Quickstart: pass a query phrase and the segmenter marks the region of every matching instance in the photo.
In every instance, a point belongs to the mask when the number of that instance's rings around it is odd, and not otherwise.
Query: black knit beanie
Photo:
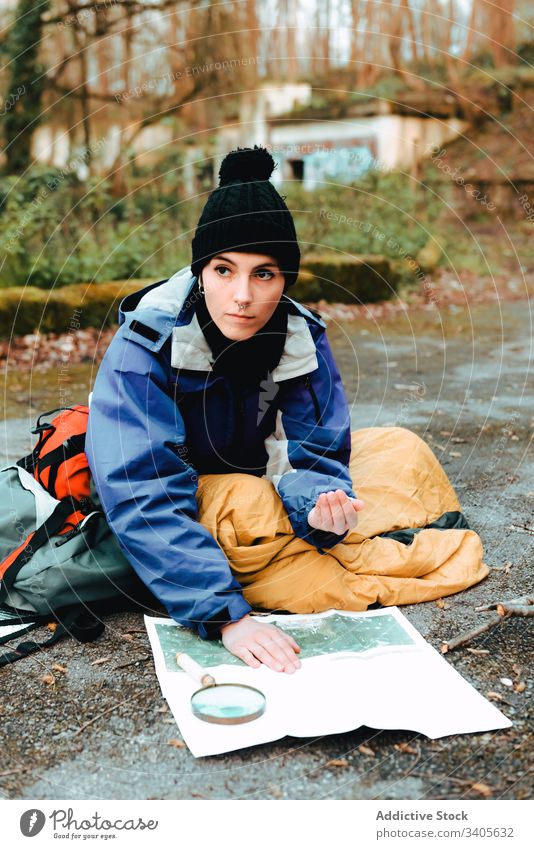
[[[219,187],[212,192],[205,205],[192,242],[192,274],[198,278],[203,268],[214,255],[227,251],[235,251],[262,254],[275,257],[285,277],[284,292],[297,280],[300,261],[300,253],[293,219],[284,201],[269,179],[275,167],[274,159],[265,148],[257,145],[252,148],[238,148],[227,155],[222,162],[219,173]]]

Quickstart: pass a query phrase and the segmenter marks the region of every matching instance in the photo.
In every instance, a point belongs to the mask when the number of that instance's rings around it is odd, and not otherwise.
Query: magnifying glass
[[[238,724],[248,722],[258,718],[265,712],[266,702],[264,694],[256,688],[242,684],[217,684],[213,676],[207,672],[188,655],[179,651],[176,655],[176,663],[187,673],[202,684],[202,688],[196,691],[191,697],[191,706],[193,714],[199,719],[209,722],[221,724]]]

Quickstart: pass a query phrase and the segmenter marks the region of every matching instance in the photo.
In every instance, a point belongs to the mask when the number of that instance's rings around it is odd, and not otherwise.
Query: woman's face
[[[212,258],[202,271],[201,278],[205,292],[206,306],[215,324],[225,336],[236,341],[240,341],[250,338],[268,322],[277,307],[284,289],[285,279],[275,258],[266,255],[238,252],[225,251]],[[239,309],[239,304],[244,305],[243,309]]]

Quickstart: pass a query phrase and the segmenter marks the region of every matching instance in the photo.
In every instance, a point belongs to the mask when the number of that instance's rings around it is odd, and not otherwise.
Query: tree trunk
[[[82,116],[82,127],[84,143],[84,160],[90,172],[91,170],[92,159],[91,140],[91,130],[90,97],[88,82],[87,49],[87,41],[84,35],[83,37],[75,23],[73,26],[73,36],[76,47],[76,51],[78,58],[80,81],[78,87],[79,91]]]
[[[474,52],[476,42],[477,26],[480,9],[480,4],[479,0],[472,0],[471,12],[468,27],[466,41],[462,57],[464,59],[470,59]]]
[[[293,82],[297,80],[299,74],[296,39],[297,16],[298,4],[297,0],[285,0],[286,4],[286,26],[287,48],[287,75],[288,81]]]
[[[354,76],[357,68],[357,62],[360,57],[358,47],[358,29],[360,22],[360,0],[351,0],[351,29],[350,52],[350,60],[351,66]]]
[[[6,103],[11,105],[4,118],[4,131],[7,172],[21,174],[27,170],[32,162],[31,153],[32,137],[41,118],[42,99],[46,82],[44,69],[40,62],[40,49],[44,23],[43,18],[50,6],[50,0],[45,0],[37,4],[32,0],[20,0],[17,7],[15,20],[7,38],[7,50],[10,61],[11,72],[7,92]]]
[[[408,0],[402,0],[402,6],[404,7],[409,33],[410,31],[410,38],[412,61],[415,63],[418,59],[418,54],[417,37],[413,13]]]
[[[499,3],[492,3],[484,2],[486,20],[489,37],[489,45],[493,58],[496,67],[501,67],[507,64],[514,64],[515,58],[513,51],[515,46],[515,31],[513,14],[514,8],[514,0],[499,0]]]

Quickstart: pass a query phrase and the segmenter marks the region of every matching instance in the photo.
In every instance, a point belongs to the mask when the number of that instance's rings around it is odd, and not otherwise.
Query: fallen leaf
[[[502,677],[504,678],[500,678],[500,681],[504,686],[511,687],[513,686],[513,682],[510,678]]]
[[[55,684],[55,676],[50,673],[49,673],[42,676],[41,679],[42,682],[48,685],[52,685]]]
[[[512,667],[513,670],[516,676],[518,677],[521,675],[522,671],[522,667],[517,664],[513,664]]]
[[[55,671],[63,673],[67,672],[67,667],[64,666],[58,663],[56,663],[52,665],[52,669]]]
[[[167,705],[163,705],[163,706],[156,708],[156,712],[163,713],[167,713],[168,711],[168,707]]]
[[[342,758],[338,759],[333,759],[327,762],[326,765],[328,767],[339,767],[343,768],[348,766],[348,762],[346,758]]]
[[[492,795],[493,791],[487,784],[480,782],[476,782],[471,786],[471,790],[473,790],[477,792],[481,795],[487,798]]]
[[[495,571],[501,571],[507,574],[508,574],[513,565],[511,561],[507,561],[503,566],[492,566],[491,569]]]
[[[367,755],[371,757],[375,757],[375,752],[369,747],[363,744],[358,747],[359,753]]]
[[[128,633],[125,633],[121,635],[122,639],[127,641],[132,642],[134,641],[134,637],[133,635]]]
[[[57,628],[57,623],[53,622],[47,624],[47,629],[52,632],[55,632]]]
[[[440,598],[435,601],[436,606],[440,609],[448,609],[450,608],[450,604],[446,602],[441,598]]]
[[[453,457],[454,458],[459,458],[463,455],[459,452],[453,451],[449,451],[449,456]]]
[[[450,436],[451,432],[446,430],[442,430],[438,433],[442,436]]]
[[[524,692],[526,688],[526,682],[524,681],[519,681],[518,683],[514,685],[514,688],[515,692],[520,693]]]
[[[112,658],[109,656],[105,656],[107,657],[102,657],[97,659],[92,662],[91,661],[91,665],[97,665],[102,664],[109,661]]]
[[[467,648],[467,651],[475,655],[486,655],[490,653],[489,650],[485,649],[471,648]]]
[[[404,743],[394,744],[394,748],[399,751],[405,753],[414,755],[418,755],[418,750],[414,747],[409,744],[410,743],[402,742]]]
[[[502,702],[506,702],[506,699],[499,693],[494,691],[490,691],[486,693],[486,696],[489,700]]]
[[[167,745],[172,746],[179,749],[185,748],[185,744],[182,740],[176,738],[170,739],[167,744]]]
[[[283,793],[279,785],[269,785],[268,790],[268,791],[272,797],[277,798],[283,798]]]
[[[467,443],[467,441],[465,438],[461,437],[451,437],[451,442],[456,443]]]

